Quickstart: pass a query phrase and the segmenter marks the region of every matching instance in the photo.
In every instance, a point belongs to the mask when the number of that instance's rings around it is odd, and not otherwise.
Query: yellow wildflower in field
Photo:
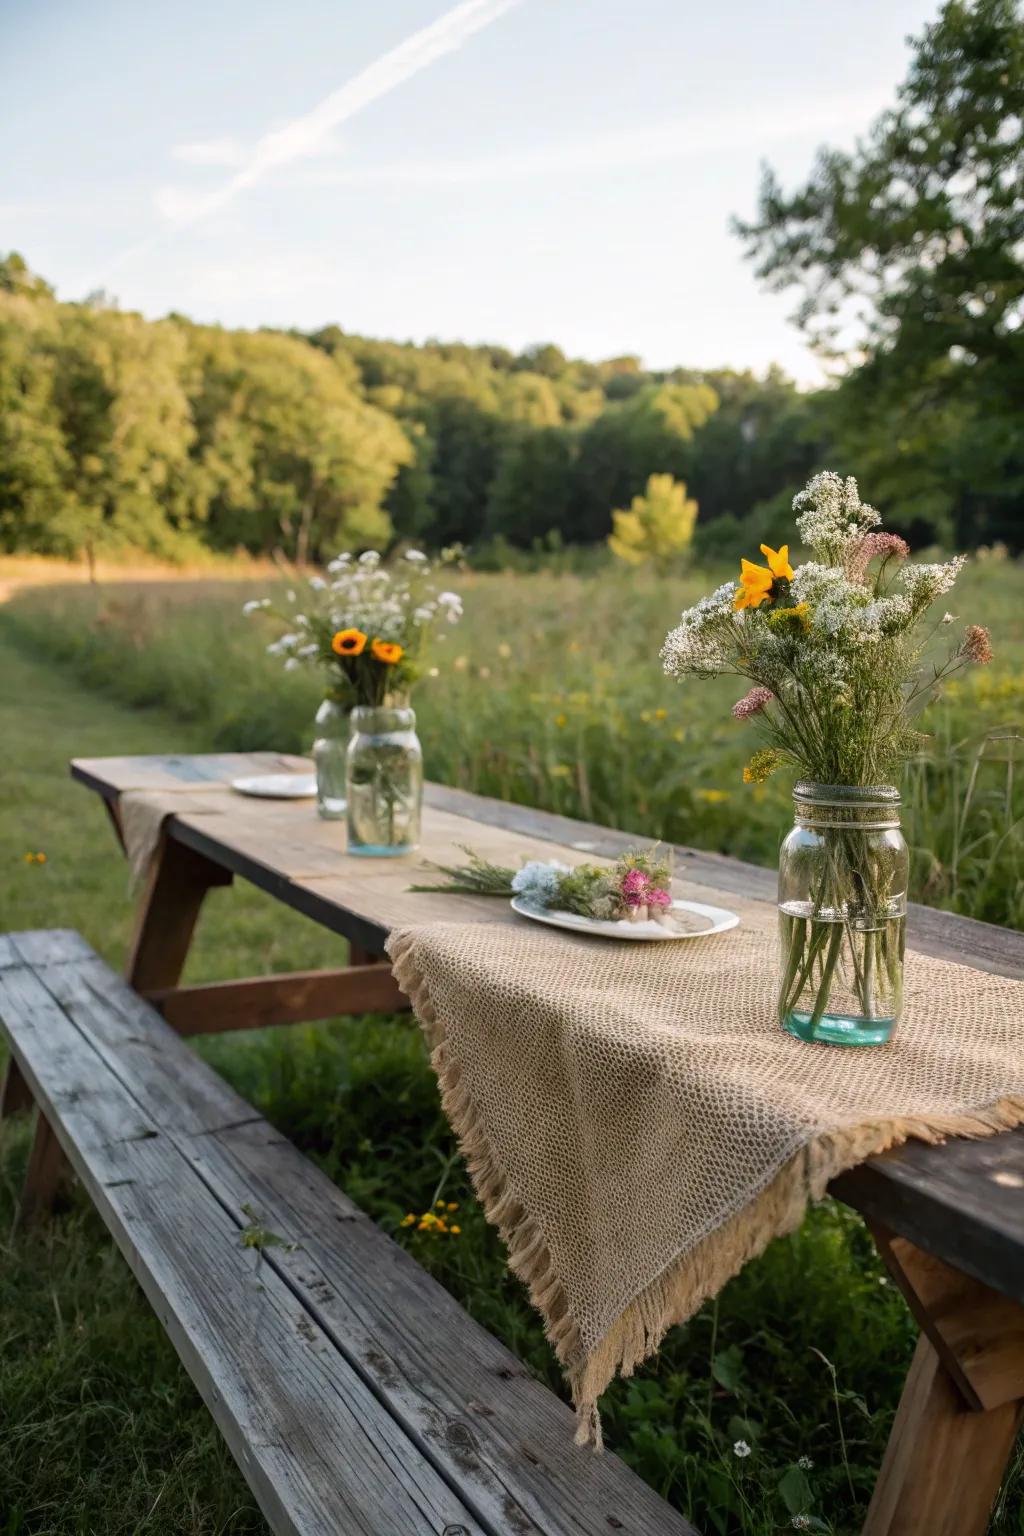
[[[45,864],[47,860],[46,853],[41,852],[26,852],[23,857],[26,864]]]
[[[730,792],[721,789],[709,788],[699,788],[694,791],[694,797],[708,804],[718,804],[730,800]]]

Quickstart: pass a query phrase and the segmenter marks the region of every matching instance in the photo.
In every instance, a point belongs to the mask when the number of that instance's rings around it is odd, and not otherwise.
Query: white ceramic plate
[[[680,940],[703,938],[732,929],[740,923],[740,917],[727,909],[685,900],[674,900],[673,910],[691,913],[707,920],[707,926],[695,932],[678,932],[659,922],[601,921],[570,912],[538,907],[519,895],[511,899],[512,908],[520,915],[545,924],[587,935],[630,941],[676,942]]]
[[[316,793],[316,776],[291,773],[238,778],[232,782],[231,787],[240,794],[257,797],[280,799],[294,799],[315,797]]]

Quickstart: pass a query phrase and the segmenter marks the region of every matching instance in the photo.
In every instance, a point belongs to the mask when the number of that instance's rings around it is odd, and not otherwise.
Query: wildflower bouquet
[[[567,911],[600,921],[669,922],[672,905],[670,862],[655,848],[627,852],[611,867],[583,864],[574,868],[557,862],[529,861],[518,870],[492,864],[467,848],[468,863],[463,866],[437,866],[444,879],[438,883],[412,886],[414,891],[440,891],[511,898],[517,895],[539,909]]]
[[[316,574],[307,581],[301,600],[293,589],[287,593],[285,607],[277,609],[270,598],[246,602],[242,612],[269,611],[285,625],[284,632],[267,647],[269,654],[282,657],[287,671],[309,662],[327,669],[331,699],[345,708],[381,706],[389,697],[404,696],[421,674],[429,636],[438,622],[457,623],[462,613],[461,598],[452,591],[437,591],[431,562],[421,551],[410,550],[391,568],[383,564],[377,551],[367,551],[355,559],[345,552],[329,563],[326,578]],[[455,551],[442,555],[442,566],[453,562]]]
[[[880,515],[859,500],[857,482],[828,472],[817,475],[794,500],[797,531],[813,558],[793,568],[787,547],[760,546],[766,564],[742,560],[739,582],[727,582],[684,614],[661,650],[665,671],[673,677],[735,674],[749,686],[732,710],[735,720],[754,722],[766,741],[744,768],[744,781],[759,784],[785,764],[798,771],[797,822],[803,831],[794,890],[782,891],[783,983],[780,1010],[786,1026],[815,1039],[830,1007],[853,1020],[888,1020],[888,1028],[873,1032],[886,1039],[899,1011],[907,860],[894,816],[899,797],[889,782],[924,740],[915,725],[919,714],[955,670],[992,658],[987,630],[968,624],[943,657],[935,656],[935,639],[957,621],[950,612],[931,621],[930,605],[951,590],[964,563],[962,556],[936,564],[906,564],[909,548],[900,536],[879,530]]]

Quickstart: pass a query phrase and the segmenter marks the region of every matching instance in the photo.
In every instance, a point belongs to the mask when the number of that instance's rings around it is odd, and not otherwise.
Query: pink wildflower
[[[993,654],[989,632],[985,627],[978,625],[970,625],[965,629],[961,648],[962,653],[970,662],[981,665],[988,664],[992,659]]]
[[[627,893],[641,891],[649,884],[649,877],[642,869],[634,868],[627,871],[623,878],[622,885],[623,891]]]
[[[667,908],[672,905],[672,897],[670,892],[662,888],[652,887],[647,893],[646,899],[649,907]]]
[[[847,567],[850,578],[857,581],[863,581],[870,563],[875,558],[886,560],[891,558],[904,559],[910,554],[909,546],[902,537],[894,533],[877,532],[868,534],[853,547],[847,560]]]
[[[761,711],[774,698],[774,694],[764,686],[756,685],[749,690],[747,694],[733,705],[731,713],[736,720],[742,721]]]
[[[648,903],[651,887],[651,883],[648,875],[640,869],[630,869],[623,878],[621,887],[623,900],[627,906],[639,906]]]

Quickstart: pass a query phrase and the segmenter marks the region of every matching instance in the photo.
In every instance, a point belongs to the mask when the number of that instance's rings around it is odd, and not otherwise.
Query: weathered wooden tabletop
[[[391,860],[347,856],[343,823],[318,820],[313,801],[263,801],[241,797],[226,787],[241,775],[311,770],[304,759],[259,753],[75,760],[71,774],[102,797],[118,832],[121,795],[140,790],[167,793],[169,810],[159,851],[140,900],[127,977],[181,1033],[289,1022],[405,1005],[380,957],[391,928],[423,920],[510,921],[507,904],[459,895],[411,893],[409,886],[425,861],[460,862],[459,845],[468,845],[487,859],[513,866],[530,857],[578,860],[614,856],[647,839],[436,785],[427,785],[422,845],[417,854]],[[834,1182],[833,1193],[862,1212],[923,1330],[864,1536],[979,1536],[1024,1411],[1024,1130],[977,1141],[955,1139],[939,1147],[913,1143],[871,1160]],[[344,969],[190,987],[178,985],[205,891],[236,877],[251,883],[350,942],[352,963]],[[908,946],[983,971],[1024,978],[1024,934],[914,905],[908,919]],[[774,901],[774,872],[718,855],[680,847],[675,850],[676,880],[730,897],[735,905]],[[192,790],[203,790],[204,809],[188,807]]]

